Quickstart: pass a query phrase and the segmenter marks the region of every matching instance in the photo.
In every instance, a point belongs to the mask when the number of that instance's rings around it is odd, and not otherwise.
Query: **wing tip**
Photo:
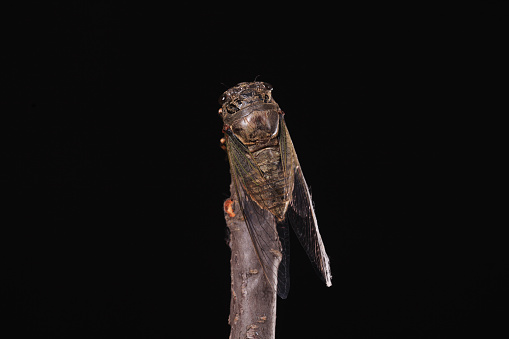
[[[280,298],[284,300],[285,299],[287,299],[289,293],[287,292],[289,291],[281,292],[278,291],[277,294]]]
[[[324,273],[325,282],[327,287],[331,287],[332,285],[332,276],[331,272],[330,265],[329,257],[325,253],[325,249],[322,241],[321,245],[321,249],[323,249],[324,257]]]

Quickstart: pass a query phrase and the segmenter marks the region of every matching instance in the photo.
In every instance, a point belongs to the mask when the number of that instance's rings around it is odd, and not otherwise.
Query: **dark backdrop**
[[[286,113],[286,120],[315,201],[321,233],[332,262],[333,286],[327,289],[318,279],[296,239],[292,238],[292,287],[288,300],[278,300],[277,338],[446,338],[495,333],[507,319],[507,272],[503,258],[503,240],[490,216],[496,207],[484,190],[491,185],[487,157],[480,144],[482,127],[467,117],[477,110],[498,46],[492,38],[503,24],[497,8],[434,8],[366,7],[295,8],[277,12],[263,4],[249,8],[181,8],[67,1],[27,3],[7,15],[13,19],[6,38],[7,100],[4,152],[7,172],[2,179],[8,199],[3,226],[2,306],[7,313],[2,331],[14,330],[18,337],[85,338],[141,338],[200,337],[227,338],[230,294],[229,257],[221,202],[229,196],[229,167],[220,145],[222,123],[217,114],[219,95],[237,82],[258,80],[272,83],[274,97]]]

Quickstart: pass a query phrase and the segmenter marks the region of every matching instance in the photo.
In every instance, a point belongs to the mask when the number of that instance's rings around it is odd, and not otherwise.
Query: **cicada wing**
[[[278,295],[283,299],[287,298],[290,288],[290,245],[289,224],[286,219],[282,222],[277,222],[277,231],[279,236],[279,240],[281,245],[282,258],[278,268],[277,291]]]
[[[278,289],[277,285],[278,279],[278,264],[281,258],[281,248],[279,243],[275,217],[269,210],[263,208],[251,198],[247,188],[246,182],[250,181],[261,185],[265,185],[265,180],[262,175],[246,147],[232,134],[229,134],[226,142],[232,177],[236,190],[238,200],[255,250],[262,268],[264,274],[270,285],[274,290]]]
[[[301,168],[292,142],[283,118],[281,120],[281,151],[282,157],[285,161],[285,170],[290,172],[286,177],[290,180],[287,186],[290,187],[289,192],[291,195],[290,205],[286,214],[286,218],[292,227],[313,265],[327,286],[331,286],[331,280],[332,278],[329,261],[318,227],[317,219],[315,213],[309,189],[307,185]]]

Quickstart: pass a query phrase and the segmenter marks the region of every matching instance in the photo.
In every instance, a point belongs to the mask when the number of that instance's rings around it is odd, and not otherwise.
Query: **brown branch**
[[[264,274],[256,253],[240,208],[240,203],[236,200],[235,189],[232,183],[230,187],[231,193],[231,198],[225,201],[225,219],[230,232],[229,245],[231,249],[231,300],[229,322],[231,328],[230,339],[258,338],[271,339],[275,338],[276,308],[276,291],[269,284]]]

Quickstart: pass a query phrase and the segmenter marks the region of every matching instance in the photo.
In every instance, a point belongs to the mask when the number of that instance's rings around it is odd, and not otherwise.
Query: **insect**
[[[230,165],[230,170],[238,201],[257,255],[266,278],[281,298],[285,299],[289,293],[290,283],[289,263],[290,257],[289,230],[291,226],[317,272],[327,286],[331,286],[331,274],[329,260],[319,230],[311,196],[284,119],[284,114],[272,97],[272,86],[267,82],[241,82],[224,92],[219,101],[221,106],[219,113],[224,123],[223,129],[224,137],[221,141],[226,148]],[[275,238],[279,248],[274,248],[269,245]],[[281,262],[277,268],[277,256],[281,256]]]

